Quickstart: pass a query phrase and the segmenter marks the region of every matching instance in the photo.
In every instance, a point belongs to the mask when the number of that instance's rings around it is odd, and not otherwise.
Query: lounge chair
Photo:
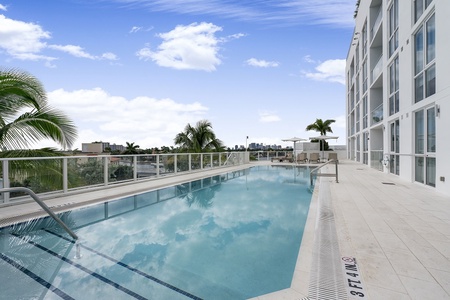
[[[320,162],[320,158],[319,153],[310,153],[309,161],[312,162],[318,163]]]
[[[297,156],[297,163],[304,162],[302,163],[306,163],[308,159],[307,157],[307,153],[303,152],[301,154],[300,152]]]
[[[333,152],[332,152],[328,154],[328,158],[329,162],[330,160],[334,160],[338,162],[338,158],[337,153]]]

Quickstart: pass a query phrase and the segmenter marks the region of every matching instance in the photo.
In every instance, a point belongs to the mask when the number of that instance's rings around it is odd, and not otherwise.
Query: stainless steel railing
[[[15,187],[11,188],[4,188],[0,189],[0,193],[9,192],[23,192],[29,194],[44,210],[46,212],[75,240],[77,240],[78,236],[53,212],[33,191],[27,188],[23,187]]]
[[[322,176],[331,177],[335,177],[337,183],[339,182],[338,179],[338,160],[336,159],[337,160],[332,159],[327,162],[324,163],[310,171],[310,184],[312,187],[313,183],[313,174],[316,173],[316,176]],[[335,173],[318,173],[319,170],[326,165],[327,165],[334,162],[335,164]]]

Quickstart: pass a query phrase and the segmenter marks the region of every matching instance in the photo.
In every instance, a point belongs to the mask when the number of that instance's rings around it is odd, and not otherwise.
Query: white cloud
[[[259,112],[259,121],[263,123],[267,123],[276,122],[280,121],[281,119],[279,116],[272,112],[268,112],[264,111],[263,112]]]
[[[133,26],[131,30],[130,29],[129,33],[135,33],[143,29],[141,28],[143,27]]]
[[[82,47],[73,45],[49,45],[48,47],[51,49],[61,51],[67,53],[76,57],[86,58],[91,59],[95,59],[95,56],[92,55],[84,51],[84,49]]]
[[[219,40],[215,35],[215,33],[222,30],[222,28],[211,23],[193,23],[187,26],[179,25],[171,31],[166,33],[162,33],[157,35],[164,40],[158,47],[158,51],[153,51],[149,48],[143,48],[135,54],[141,59],[151,59],[160,66],[178,69],[188,69],[210,71],[214,71],[217,65],[220,65],[221,61],[218,54],[219,48],[218,46]]]
[[[80,46],[70,45],[49,45],[44,41],[51,38],[51,34],[38,25],[32,23],[28,23],[7,18],[3,15],[0,15],[0,50],[2,49],[11,56],[16,59],[24,60],[45,61],[47,66],[55,66],[50,63],[58,58],[49,56],[41,53],[46,49],[51,49],[61,51],[77,57],[95,60],[105,59],[112,60],[117,60],[116,54],[110,53],[105,53],[100,56],[95,56],[88,53]]]
[[[0,15],[0,49],[4,49],[8,54],[15,58],[23,60],[51,60],[56,58],[53,58],[38,54],[47,46],[44,40],[49,39],[51,36],[49,32],[45,31],[38,25],[10,19],[6,18],[4,15]]]
[[[107,52],[109,53],[105,53],[101,55],[102,60],[103,59],[110,60],[118,60],[117,56],[113,53]]]
[[[55,50],[61,51],[76,57],[89,59],[94,60],[106,59],[107,60],[117,60],[117,56],[113,53],[107,52],[109,53],[105,53],[100,56],[95,56],[90,54],[85,51],[82,47],[74,45],[49,45],[48,48]]]
[[[333,60],[327,60],[320,64],[315,68],[316,72],[309,72],[303,71],[303,74],[308,78],[315,80],[322,81],[335,82],[345,84],[345,71],[346,61],[343,59],[337,59]]]
[[[254,2],[250,1],[206,0],[175,1],[171,0],[113,0],[120,3],[133,3],[152,10],[156,10],[172,12],[181,14],[200,15],[213,15],[245,21],[259,22],[276,26],[288,26],[300,24],[321,24],[330,26],[347,27],[354,27],[353,12],[355,8],[355,0],[318,0],[302,1],[296,0],[258,1]]]
[[[305,62],[310,63],[316,63],[316,61],[311,58],[311,55],[305,55],[307,56],[303,56],[305,57],[303,58]]]
[[[270,67],[278,67],[279,65],[279,63],[274,61],[270,61],[260,60],[253,58],[251,58],[246,61],[246,62],[248,65],[256,67],[261,67],[265,68]]]
[[[4,5],[0,4],[0,10],[7,11],[7,7]]]
[[[159,147],[163,145],[172,146],[176,134],[182,131],[187,123],[195,124],[198,120],[203,119],[208,108],[197,102],[186,104],[177,102],[171,99],[158,99],[147,97],[137,97],[129,100],[123,97],[110,95],[100,87],[95,89],[70,91],[59,89],[48,93],[49,104],[61,110],[74,121],[78,129],[79,137],[72,148],[81,148],[81,143],[97,141],[101,140],[107,142],[125,145],[125,142],[137,142],[142,148]]]

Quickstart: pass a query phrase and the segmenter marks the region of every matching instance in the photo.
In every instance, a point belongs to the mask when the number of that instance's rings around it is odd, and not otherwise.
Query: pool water
[[[52,220],[47,218],[19,224],[0,229],[0,299],[246,299],[290,287],[312,194],[308,186],[309,172],[307,167],[259,166],[237,172],[229,173],[86,207],[61,214],[61,218],[81,239],[77,244]]]

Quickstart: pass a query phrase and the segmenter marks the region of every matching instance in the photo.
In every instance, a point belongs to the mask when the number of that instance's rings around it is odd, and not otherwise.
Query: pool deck
[[[365,297],[357,299],[393,300],[412,299],[450,299],[450,197],[439,194],[432,188],[420,184],[407,182],[394,175],[374,170],[365,165],[342,159],[339,165],[339,184],[331,177],[319,177],[313,196],[294,275],[291,288],[254,298],[258,300],[295,300],[308,299],[310,292],[309,282],[313,257],[315,232],[317,227],[319,207],[323,197],[330,197],[341,256],[354,257],[358,263],[364,293]],[[136,193],[142,190],[160,187],[243,168],[239,167],[219,169],[183,176],[174,176],[146,182],[100,190],[88,194],[67,196],[45,201],[47,204],[59,210],[82,204],[83,201],[100,201],[113,198],[132,192]],[[20,205],[0,208],[0,224],[19,216],[38,212],[39,208],[34,202]],[[323,168],[326,173],[334,172],[334,166],[328,165]],[[325,186],[329,193],[321,193]]]
[[[344,160],[339,163],[339,184],[331,177],[320,177],[319,189],[325,184],[329,184],[330,194],[341,256],[354,257],[358,262],[365,299],[401,300],[406,299],[450,299],[450,197],[439,194],[432,188],[420,184],[407,182],[394,175],[384,173],[355,162]],[[308,280],[310,273],[315,223],[317,218],[318,192],[317,187],[314,192],[309,215],[292,284],[290,289],[254,298],[260,300],[294,300],[307,299],[309,288]],[[327,165],[325,172],[333,172],[333,166]]]

